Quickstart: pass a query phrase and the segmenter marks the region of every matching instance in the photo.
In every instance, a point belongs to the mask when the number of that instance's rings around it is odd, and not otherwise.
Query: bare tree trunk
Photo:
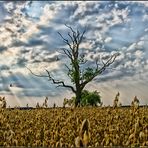
[[[76,88],[76,92],[75,96],[76,94],[75,107],[81,106],[80,105],[81,99],[82,91],[79,86]]]

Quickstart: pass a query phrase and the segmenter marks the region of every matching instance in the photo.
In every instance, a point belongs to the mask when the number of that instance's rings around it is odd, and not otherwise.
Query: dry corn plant
[[[0,95],[0,108],[6,108],[6,102],[5,97],[1,97]]]
[[[87,147],[89,143],[90,138],[90,134],[89,129],[90,125],[89,120],[85,119],[84,119],[80,128],[79,134],[80,135],[76,137],[75,142],[75,146],[78,147],[83,147],[81,146]]]
[[[138,96],[135,96],[133,102],[132,100],[131,105],[135,111],[136,110],[137,110],[139,106],[140,102],[138,98],[136,97]]]
[[[114,101],[113,102],[113,108],[120,107],[122,106],[121,102],[119,102],[119,99],[120,93],[118,92],[115,97]]]
[[[135,111],[130,107],[124,108],[120,107],[116,108],[106,107],[92,107],[68,108],[57,108],[39,109],[25,110],[13,109],[15,110],[7,109],[0,109],[0,146],[12,146],[43,147],[87,147],[110,146],[132,146],[137,147],[144,146],[148,146],[148,107],[138,107]]]

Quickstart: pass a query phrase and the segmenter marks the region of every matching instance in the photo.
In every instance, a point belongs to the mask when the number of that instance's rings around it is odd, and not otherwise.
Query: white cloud
[[[148,7],[148,1],[132,1],[132,3],[137,3],[142,4],[146,7]]]
[[[82,48],[90,50],[93,48],[93,42],[89,41],[85,42],[84,42],[80,44],[80,48]]]
[[[143,31],[148,32],[148,28],[147,28]]]
[[[8,68],[11,67],[11,71],[16,72],[14,73],[20,72],[27,76],[30,74],[24,67],[19,67],[19,63],[24,62],[25,65],[30,68],[35,72],[39,73],[44,71],[44,69],[48,69],[54,72],[56,70],[63,71],[62,67],[64,67],[61,62],[55,60],[56,56],[59,56],[59,54],[53,50],[58,48],[60,44],[56,37],[55,32],[60,31],[64,33],[67,28],[63,25],[63,22],[68,22],[75,28],[78,26],[82,27],[87,26],[88,28],[86,35],[89,41],[84,41],[80,47],[83,48],[90,49],[85,51],[87,55],[87,58],[91,61],[96,58],[100,56],[107,56],[116,51],[112,49],[112,45],[107,48],[104,45],[103,49],[100,49],[101,44],[110,45],[109,43],[114,42],[114,37],[120,34],[115,42],[125,42],[125,45],[119,49],[120,54],[115,64],[118,72],[111,72],[105,75],[102,75],[101,80],[102,80],[101,85],[103,89],[101,87],[101,92],[108,94],[107,89],[111,91],[111,96],[115,96],[116,91],[120,90],[116,86],[118,85],[121,90],[125,93],[129,94],[127,85],[127,81],[129,83],[131,92],[133,88],[137,87],[133,92],[133,93],[130,97],[134,94],[136,95],[136,90],[141,97],[142,95],[137,89],[138,83],[132,83],[131,74],[134,78],[134,75],[136,75],[138,80],[138,73],[144,71],[146,72],[148,68],[147,66],[148,61],[145,59],[148,54],[145,47],[146,47],[148,38],[147,35],[142,35],[141,31],[135,33],[135,31],[132,25],[130,27],[131,21],[133,16],[129,16],[133,6],[138,7],[139,5],[136,1],[135,3],[129,2],[120,2],[115,4],[115,8],[113,4],[107,5],[109,4],[101,5],[106,2],[72,2],[55,2],[43,5],[43,4],[37,8],[40,12],[37,19],[35,19],[36,15],[30,12],[30,17],[26,16],[22,11],[22,8],[27,8],[27,10],[32,9],[25,3],[19,4],[11,2],[6,4],[5,7],[9,12],[12,11],[13,13],[5,18],[5,22],[1,23],[0,32],[0,39],[1,45],[5,46],[8,48],[2,51],[2,53],[0,56],[2,64],[7,66]],[[127,45],[122,36],[122,26],[126,27],[124,28],[125,32],[127,32],[126,39],[129,43]],[[128,41],[128,33],[133,33],[133,37],[136,33],[136,41]],[[119,27],[121,26],[121,33],[119,29],[118,33],[111,34],[109,29]],[[148,15],[143,12],[143,18],[146,22]],[[142,75],[143,79],[147,79],[147,73]],[[65,76],[60,73],[59,77],[66,79]],[[104,80],[109,80],[111,81],[103,85],[103,81],[108,82]],[[122,3],[123,7],[125,6],[125,8],[120,8],[120,3]],[[38,44],[39,40],[42,40],[43,44]],[[34,83],[35,80],[30,79],[30,83]],[[62,62],[66,61],[62,56]],[[126,81],[122,79],[129,77]],[[121,80],[117,84],[117,79]],[[17,45],[13,43],[18,41]],[[24,92],[15,92],[21,94]],[[54,49],[52,44],[56,44],[55,45]],[[146,89],[147,85],[142,88]],[[142,2],[146,7],[146,3]],[[143,30],[147,31],[147,27]],[[50,52],[49,48],[53,49]],[[142,87],[142,82],[139,80]],[[24,29],[23,32],[19,30]],[[64,91],[62,95],[64,96]],[[137,25],[138,28],[138,24],[133,24]],[[94,84],[97,86],[97,83]],[[106,98],[106,102],[108,101]]]
[[[119,52],[119,55],[116,59],[120,61],[124,60],[125,56],[125,55],[123,52]]]
[[[130,19],[128,17],[128,15],[130,11],[129,9],[128,11],[128,8],[122,10],[118,10],[114,8],[111,13],[112,13],[113,19],[112,23],[111,21],[112,25],[128,22]]]
[[[46,4],[43,8],[43,13],[40,17],[40,21],[39,21],[38,25],[44,25],[42,26],[47,25],[48,26],[49,25],[49,21],[53,19],[55,16],[57,12],[56,7],[55,8],[53,4],[53,6],[48,4]]]
[[[145,43],[144,41],[139,41],[137,44],[138,47],[141,48],[142,48]]]
[[[111,37],[107,37],[105,40],[105,43],[108,43],[112,41],[112,38]]]
[[[143,17],[143,21],[148,21],[148,14],[145,14]]]
[[[14,9],[14,3],[12,2],[7,3],[5,5],[5,7],[9,13],[10,12]]]
[[[141,57],[145,54],[140,50],[137,50],[135,53],[136,57],[139,58],[143,58]]]
[[[136,43],[132,43],[127,49],[127,51],[130,51],[135,50],[136,46]]]

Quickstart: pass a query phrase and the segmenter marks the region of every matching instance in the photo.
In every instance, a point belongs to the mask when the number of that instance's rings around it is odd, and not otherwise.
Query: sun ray
[[[21,103],[20,99],[16,96],[14,91],[11,89],[9,87],[6,80],[5,79],[5,74],[1,74],[1,71],[0,74],[2,81],[2,88],[4,88],[4,92],[6,88],[9,92],[10,91],[12,98],[13,99],[15,100],[17,104],[16,105],[20,106],[21,104]],[[9,98],[5,98],[8,99],[8,102],[13,102],[11,101],[13,100],[9,101],[11,100]],[[7,92],[2,93],[5,95],[7,95]],[[10,104],[11,104],[12,103],[10,103]]]

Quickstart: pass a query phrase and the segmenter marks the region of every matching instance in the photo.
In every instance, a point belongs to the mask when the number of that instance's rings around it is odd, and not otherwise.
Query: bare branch
[[[71,59],[73,59],[72,55],[69,50],[65,49],[66,48],[61,48],[61,49],[64,53],[66,55]]]
[[[69,28],[72,32],[74,35],[76,33],[70,25],[69,27],[66,23],[65,26]]]
[[[101,59],[102,64],[105,65],[104,61]]]
[[[66,44],[68,41],[68,40],[64,38],[62,34],[59,32],[58,33]]]
[[[96,76],[100,74],[108,68],[115,60],[118,55],[119,54],[115,54],[113,55],[105,62],[103,66],[99,69],[99,67],[96,61],[96,68],[94,74],[87,80],[86,80],[82,83],[81,84],[81,88],[84,88],[86,84],[93,80]]]
[[[66,24],[64,25],[69,28],[71,30],[73,37],[68,33],[68,34],[71,39],[73,43],[73,46],[76,45],[78,46],[80,44],[79,40],[81,39],[79,39],[80,33],[78,29],[77,32],[73,30],[74,29]],[[82,35],[83,37],[83,32]],[[80,36],[80,38],[81,38],[81,37]]]
[[[71,39],[73,43],[73,50],[76,42],[77,45],[77,43],[76,32],[74,31],[72,27],[68,26],[66,23],[65,26],[69,28],[71,30],[73,37],[68,33],[68,34]]]
[[[62,81],[56,80],[53,78],[51,76],[48,70],[45,71],[48,73],[49,80],[53,82],[54,84],[58,84],[57,88],[58,87],[64,87],[69,88],[75,93],[76,92],[74,88],[72,86],[68,85],[67,85]]]
[[[80,64],[85,64],[89,61],[85,59],[83,62],[81,60]]]
[[[96,65],[96,69],[99,69],[99,65],[100,65],[98,62],[98,60],[95,61]]]
[[[52,78],[48,70],[46,70],[46,71],[48,75],[39,75],[32,72],[29,68],[25,66],[31,73],[32,74],[38,77],[48,77],[49,79],[49,81],[51,81],[55,84],[59,84],[58,87],[64,87],[69,88],[75,93],[76,92],[74,88],[71,86],[67,85],[62,81],[54,80],[56,79]]]
[[[69,73],[71,70],[65,63],[65,67],[68,69]]]
[[[70,37],[73,44],[73,48],[74,46],[74,40],[69,31],[68,34],[69,38]]]
[[[105,69],[111,65],[115,60],[118,55],[116,54],[112,55],[106,62],[107,63],[103,63],[105,64],[101,67],[103,68],[97,69],[96,70],[96,74],[101,74],[104,70],[105,72]]]
[[[77,39],[79,39],[80,33],[78,29],[77,31],[77,37],[76,35]]]
[[[73,47],[72,49],[71,45],[68,40],[64,38],[60,32],[57,33],[60,35],[64,42],[65,43],[68,45],[71,50],[73,50]]]
[[[85,29],[82,33],[82,36],[81,34],[79,41],[79,45],[81,43],[83,38],[86,31]]]
[[[48,75],[41,75],[33,73],[32,70],[25,66],[31,73],[32,74],[38,77],[48,77]]]

